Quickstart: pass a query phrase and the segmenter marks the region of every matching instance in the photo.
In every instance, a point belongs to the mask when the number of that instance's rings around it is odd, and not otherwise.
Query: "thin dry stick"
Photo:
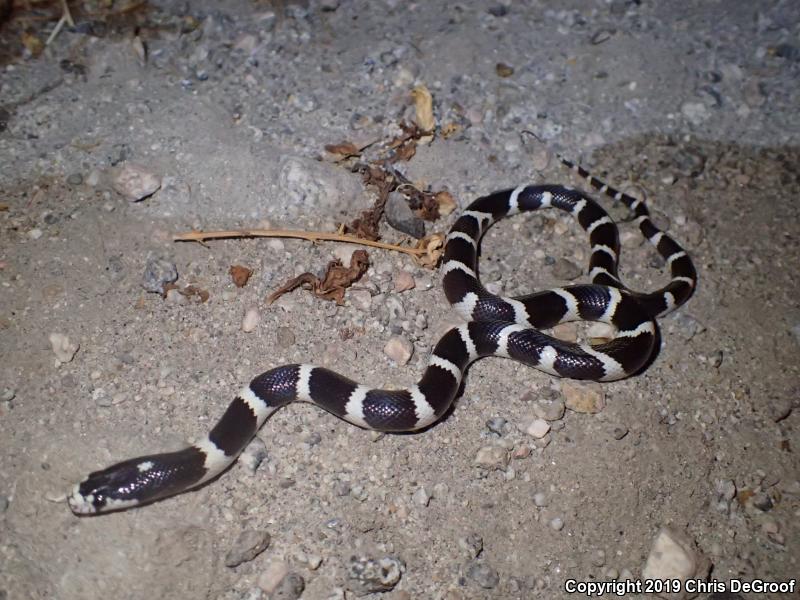
[[[312,242],[323,241],[332,241],[345,242],[396,251],[415,256],[421,256],[427,253],[426,248],[416,248],[385,243],[363,239],[343,234],[323,232],[314,232],[295,230],[250,229],[246,230],[212,231],[196,231],[180,233],[173,236],[173,241],[195,241],[200,242],[210,239],[254,237],[275,237],[305,239]]]

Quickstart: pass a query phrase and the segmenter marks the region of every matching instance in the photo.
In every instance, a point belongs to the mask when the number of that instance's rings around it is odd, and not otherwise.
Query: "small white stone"
[[[605,407],[605,401],[603,389],[598,383],[588,383],[580,384],[564,381],[561,385],[561,390],[565,403],[566,407],[575,412],[582,413],[597,413],[602,411]]]
[[[525,429],[525,433],[537,439],[543,438],[550,430],[550,424],[543,419],[537,418],[530,423]]]
[[[258,587],[268,594],[269,594],[275,591],[285,576],[288,574],[289,570],[288,566],[283,560],[270,563],[258,579]]]
[[[562,530],[564,526],[564,522],[562,518],[558,517],[554,517],[550,522],[550,527],[555,530],[558,531]]]
[[[394,291],[399,293],[413,289],[416,285],[414,278],[408,271],[401,270],[395,274],[393,279],[394,287]]]
[[[534,504],[538,507],[542,507],[547,506],[548,502],[546,496],[543,492],[538,492],[533,495]]]
[[[419,487],[412,496],[412,501],[416,504],[420,506],[428,506],[432,497],[427,491],[424,487]]]
[[[660,580],[677,579],[684,581],[703,574],[698,572],[698,556],[691,543],[685,536],[670,528],[664,526],[658,533],[654,541],[652,548],[642,572],[642,579],[656,579]],[[686,597],[680,594],[667,594],[662,597],[676,599]]]
[[[367,289],[350,289],[347,293],[347,298],[355,309],[366,312],[370,310],[372,301],[372,295]]]
[[[28,231],[28,237],[33,240],[37,240],[41,237],[43,233],[41,229],[38,228],[34,228]]]
[[[389,339],[384,348],[384,353],[398,365],[404,365],[408,363],[413,354],[414,348],[413,344],[407,339],[401,336],[395,335]]]
[[[148,169],[140,165],[131,163],[127,163],[120,168],[113,176],[112,187],[119,193],[131,201],[137,201],[142,200],[150,196],[160,188],[162,182],[160,177]]]
[[[251,307],[246,311],[242,321],[241,328],[244,333],[249,333],[255,330],[259,323],[261,317],[259,312],[257,308]]]
[[[619,236],[620,243],[623,248],[627,248],[632,249],[641,246],[645,240],[641,233],[626,230],[621,232]]]
[[[361,246],[354,244],[338,244],[333,248],[333,253],[334,257],[341,261],[343,265],[349,265],[351,261],[352,255]]]
[[[503,448],[496,446],[483,446],[477,453],[474,461],[477,466],[488,469],[501,470],[505,470],[509,460],[508,452]]]
[[[53,352],[54,352],[59,363],[67,363],[72,361],[79,348],[79,344],[71,342],[68,336],[60,333],[51,333],[49,339]]]

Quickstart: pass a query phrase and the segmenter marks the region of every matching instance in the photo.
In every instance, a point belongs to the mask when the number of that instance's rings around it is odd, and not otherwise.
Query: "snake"
[[[634,375],[648,367],[657,339],[657,319],[687,302],[697,286],[697,272],[685,249],[655,225],[644,202],[605,184],[580,166],[558,156],[562,163],[585,179],[596,190],[627,206],[643,237],[651,243],[670,271],[670,282],[656,292],[636,292],[624,286],[618,273],[620,246],[618,228],[603,207],[582,190],[560,185],[526,185],[492,193],[474,200],[455,221],[446,238],[440,270],[446,299],[467,321],[449,328],[433,347],[420,381],[405,389],[373,389],[326,368],[309,364],[292,364],[275,367],[255,377],[239,391],[206,437],[177,451],[139,456],[91,473],[67,493],[68,504],[75,515],[91,515],[127,509],[185,492],[216,478],[232,464],[268,418],[279,408],[296,401],[310,402],[358,427],[385,432],[407,432],[425,429],[438,421],[448,410],[459,392],[465,370],[475,359],[492,356],[510,358],[554,376],[593,381],[613,381]],[[489,293],[477,275],[479,243],[487,228],[504,217],[553,207],[569,213],[588,235],[591,248],[587,283],[544,290],[517,297],[504,297]],[[614,327],[614,338],[596,345],[564,341],[540,331],[568,321],[596,321]]]

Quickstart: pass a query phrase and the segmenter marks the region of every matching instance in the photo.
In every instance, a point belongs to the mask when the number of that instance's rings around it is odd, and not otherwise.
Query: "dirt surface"
[[[112,28],[65,27],[40,56],[9,55],[0,82],[0,599],[220,598],[308,598],[353,598],[372,588],[354,572],[364,558],[401,570],[382,598],[566,598],[565,581],[637,580],[663,526],[687,540],[703,579],[788,582],[800,572],[800,486],[797,453],[800,325],[797,274],[800,176],[798,5],[788,2],[629,2],[421,3],[331,1],[299,5],[160,2]],[[700,274],[698,291],[688,304],[661,321],[661,350],[646,372],[626,380],[577,390],[604,406],[592,415],[567,409],[541,440],[525,432],[545,405],[563,402],[568,384],[505,359],[485,359],[472,366],[453,412],[437,425],[417,435],[379,435],[356,428],[308,404],[281,409],[258,433],[267,453],[259,467],[241,462],[199,490],[138,509],[92,518],[76,518],[63,500],[66,491],[90,471],[131,456],[170,449],[206,434],[239,387],[267,368],[291,362],[320,363],[370,385],[414,383],[442,329],[454,322],[436,276],[398,253],[370,250],[371,268],[338,307],[299,290],[268,306],[264,297],[300,271],[320,273],[341,247],[294,240],[233,240],[177,245],[171,235],[185,230],[265,226],[331,231],[369,206],[374,197],[358,176],[324,158],[324,144],[392,138],[401,119],[415,116],[409,90],[420,83],[432,90],[437,127],[456,124],[455,136],[438,136],[401,167],[411,182],[450,190],[461,207],[483,193],[529,181],[579,184],[544,151],[557,148],[612,183],[644,195],[658,222],[688,249]],[[570,282],[558,276],[589,260],[585,236],[568,217],[548,212],[517,216],[492,228],[482,243],[481,276],[498,291],[510,296]],[[623,222],[623,278],[635,289],[654,289],[668,281],[662,260]],[[143,271],[152,256],[176,265],[179,283],[208,291],[208,302],[144,292]],[[160,190],[138,203],[127,200],[112,185],[121,169],[135,163],[161,180]],[[230,553],[248,546],[241,533],[271,536],[266,550],[232,568]],[[393,335],[415,347],[408,365],[397,365],[382,350]],[[70,361],[58,361],[49,338],[55,333],[80,346]],[[227,271],[238,263],[255,271],[246,287],[235,288]],[[414,276],[415,289],[394,292],[402,270]],[[260,317],[254,332],[242,332],[243,317],[254,308]],[[399,244],[409,238],[383,225],[383,238]],[[427,229],[446,232],[459,210]],[[475,463],[485,455],[500,456],[493,469]],[[796,592],[723,597],[798,597]],[[44,39],[55,21],[35,21]],[[519,137],[522,129],[535,131],[542,143]]]

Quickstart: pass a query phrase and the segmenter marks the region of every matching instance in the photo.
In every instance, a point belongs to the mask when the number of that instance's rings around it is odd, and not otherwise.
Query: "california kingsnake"
[[[643,236],[654,246],[671,270],[671,283],[655,293],[638,293],[627,290],[616,275],[620,246],[617,227],[597,203],[580,191],[555,185],[522,186],[476,199],[455,222],[447,237],[442,267],[443,285],[447,299],[469,322],[448,330],[436,344],[420,382],[404,390],[370,389],[327,369],[306,364],[282,365],[259,375],[240,391],[206,438],[179,451],[138,457],[92,473],[72,489],[67,501],[75,514],[91,514],[128,508],[190,490],[219,475],[234,461],[268,417],[277,409],[296,400],[311,402],[357,426],[381,431],[398,432],[417,430],[435,422],[445,413],[456,396],[465,369],[472,361],[485,356],[509,357],[553,375],[578,379],[609,381],[631,376],[644,366],[652,354],[656,336],[655,317],[666,314],[688,300],[696,285],[696,273],[690,258],[675,241],[654,226],[644,203],[605,185],[583,169],[561,159],[594,187],[626,205],[633,213]],[[591,247],[590,284],[547,290],[516,298],[501,298],[488,292],[476,277],[478,245],[482,235],[495,222],[504,217],[551,206],[571,213],[589,235]],[[571,320],[603,321],[619,330],[612,341],[595,346],[563,342],[538,331]]]

